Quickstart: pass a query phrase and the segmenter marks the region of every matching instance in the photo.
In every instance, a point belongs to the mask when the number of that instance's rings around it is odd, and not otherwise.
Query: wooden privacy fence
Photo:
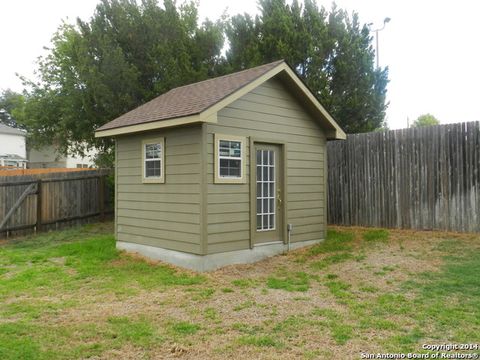
[[[94,219],[103,219],[106,215],[112,212],[111,190],[106,177],[112,173],[108,170],[88,170],[90,171],[49,173],[24,176],[0,176],[0,237],[24,234],[29,232],[53,229],[88,222]]]
[[[436,229],[472,232],[480,232],[480,122],[470,122],[363,134],[349,135],[345,141],[337,141],[328,143],[328,219],[330,224],[425,229]]]
[[[47,168],[25,169],[20,169],[13,167],[0,167],[0,177],[5,176],[33,175],[49,173],[75,172],[90,171],[92,169],[84,168]]]

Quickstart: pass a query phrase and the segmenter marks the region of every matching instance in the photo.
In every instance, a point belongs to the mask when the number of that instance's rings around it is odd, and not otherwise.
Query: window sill
[[[165,183],[165,182],[164,178],[142,178],[142,183],[147,184],[161,184]]]
[[[244,178],[220,178],[216,177],[214,183],[217,184],[244,184],[246,183],[246,179]]]

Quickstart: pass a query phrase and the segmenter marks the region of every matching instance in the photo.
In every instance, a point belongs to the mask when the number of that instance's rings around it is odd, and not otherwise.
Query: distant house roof
[[[328,138],[335,139],[345,138],[345,134],[332,117],[323,107],[294,71],[282,60],[219,77],[175,88],[128,112],[102,126],[96,130],[96,137],[112,136],[134,132],[198,122],[210,122],[209,117],[220,108],[235,100],[239,96],[243,95],[242,90],[247,91],[251,85],[255,87],[273,77],[282,73],[282,78],[308,102],[308,107],[319,115],[319,121],[330,131],[327,135]]]
[[[0,124],[0,133],[5,134],[19,135],[26,136],[26,131],[25,131],[18,129],[2,124]]]
[[[16,154],[2,154],[1,156],[0,154],[0,159],[20,160],[27,161],[25,158],[20,156]]]

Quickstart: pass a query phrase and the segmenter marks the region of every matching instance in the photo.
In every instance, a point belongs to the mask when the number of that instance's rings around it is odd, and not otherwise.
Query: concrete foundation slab
[[[117,241],[116,245],[117,249],[124,250],[128,252],[134,252],[155,260],[159,260],[195,271],[201,272],[214,270],[227,265],[253,263],[266,258],[283,253],[288,250],[287,245],[281,242],[274,242],[266,244],[256,245],[253,249],[249,249],[220,253],[204,255],[197,255],[146,245],[127,242]],[[323,241],[323,239],[290,243],[291,250],[312,245]]]

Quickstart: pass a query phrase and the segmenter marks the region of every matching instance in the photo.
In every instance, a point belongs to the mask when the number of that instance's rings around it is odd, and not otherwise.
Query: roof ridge
[[[211,78],[200,81],[187,84],[170,89],[167,93],[171,92],[171,91],[179,89],[193,85],[196,85],[212,81],[229,77],[240,74],[245,72],[254,70],[263,67],[267,67],[278,63],[279,64],[285,61],[282,59],[270,63],[264,64],[251,68],[249,68],[235,72],[216,77]]]
[[[282,59],[255,67],[185,85],[174,88],[152,99],[132,110],[105,124],[95,131],[99,131],[155,121],[177,118],[197,114],[209,108],[234,92],[242,88],[253,81],[279,67],[279,66],[286,62]]]
[[[279,64],[286,61],[283,59],[277,60],[273,62],[257,66],[253,68],[249,68],[232,73],[199,81],[184,85],[173,88],[162,94],[158,95],[137,107],[143,107],[143,106],[153,102],[159,98],[159,97],[164,96],[176,90],[191,86],[218,80],[219,79],[223,79],[249,71],[263,67],[267,67],[278,63]],[[132,109],[131,111],[136,110]]]

